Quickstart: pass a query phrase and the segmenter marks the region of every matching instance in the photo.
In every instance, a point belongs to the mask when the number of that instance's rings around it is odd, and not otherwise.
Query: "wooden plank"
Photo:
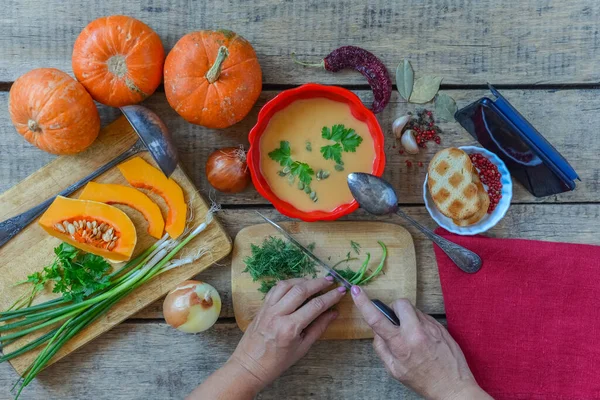
[[[197,335],[183,334],[162,323],[124,323],[97,339],[94,346],[86,346],[42,372],[23,393],[23,399],[51,399],[72,400],[90,398],[98,400],[162,399],[182,399],[226,361],[234,350],[242,334],[234,323],[218,324],[207,332]],[[341,399],[353,400],[366,399],[372,400],[397,398],[409,400],[421,398],[390,377],[372,349],[371,339],[348,341],[322,341],[315,344],[309,353],[257,397],[262,400]],[[7,399],[13,398],[9,390],[18,377],[6,363],[0,366],[0,398]]]
[[[595,1],[573,0],[559,4],[545,0],[511,0],[500,2],[470,2],[467,7],[462,0],[441,0],[406,2],[385,1],[333,0],[290,1],[266,0],[247,2],[242,0],[193,2],[189,0],[173,0],[169,2],[81,0],[77,5],[60,0],[37,1],[5,0],[2,19],[3,34],[0,38],[0,81],[11,81],[32,68],[51,66],[70,72],[72,47],[76,37],[88,22],[98,17],[113,14],[131,15],[149,24],[161,37],[166,48],[170,49],[181,36],[190,31],[201,29],[231,29],[244,36],[254,45],[263,69],[265,83],[286,84],[312,81],[352,84],[366,82],[358,73],[333,74],[316,70],[309,72],[291,62],[289,54],[294,51],[303,59],[316,62],[338,46],[351,44],[364,47],[382,58],[391,72],[404,57],[411,59],[417,72],[443,76],[446,83],[460,84],[505,83],[531,84],[546,83],[594,83],[600,81],[600,45],[596,36],[599,27],[600,7]]]
[[[58,158],[19,184],[0,196],[0,220],[16,214],[50,197],[59,188],[67,187],[72,181],[80,179],[127,149],[138,139],[136,134],[125,118],[121,117],[102,130],[98,145],[77,156]],[[56,354],[52,361],[58,360],[103,333],[171,290],[180,282],[204,270],[230,253],[232,246],[220,223],[216,220],[188,244],[186,249],[197,249],[204,248],[208,251],[207,255],[192,263],[162,274],[133,292],[113,307],[104,315],[80,332]],[[62,241],[49,235],[34,222],[0,249],[0,310],[8,309],[15,300],[31,290],[27,285],[13,286],[17,282],[25,281],[28,275],[41,270],[53,259],[53,250]],[[210,206],[199,194],[179,166],[171,176],[182,188],[190,208],[190,215],[194,216],[191,224],[195,227],[203,222]],[[134,258],[157,241],[146,232],[147,224],[141,214],[128,211],[137,229],[137,246],[133,256]],[[10,361],[20,374],[32,363],[40,348]],[[94,181],[104,183],[128,184],[117,168],[113,168]],[[39,335],[33,334],[6,347],[8,352],[24,345]],[[36,302],[41,302],[58,296],[48,291],[37,297]],[[139,155],[156,167],[150,155],[145,152]],[[163,201],[162,209],[167,210]]]
[[[600,237],[598,233],[598,221],[600,217],[600,204],[563,204],[559,205],[541,204],[512,205],[504,219],[485,235],[496,237],[505,237],[562,242],[583,243],[600,245]],[[417,307],[428,314],[445,314],[444,305],[436,262],[432,243],[398,216],[382,217],[374,217],[359,209],[353,214],[342,219],[347,220],[369,221],[376,220],[401,224],[411,233],[415,246],[417,262]],[[217,288],[223,299],[222,319],[234,317],[231,302],[230,266],[231,261],[229,257],[222,261],[220,268],[210,268],[199,275],[199,279],[207,281]],[[229,209],[222,212],[220,219],[229,235],[233,238],[242,228],[262,222],[261,218],[249,209]],[[429,228],[435,228],[435,224],[423,207],[405,207],[405,212]],[[156,302],[136,315],[135,318],[162,318],[162,302]],[[260,210],[267,216],[277,221],[286,220],[275,210]]]
[[[574,192],[538,199],[529,194],[520,184],[515,184],[513,202],[597,202],[600,189],[600,163],[596,162],[600,150],[600,137],[594,133],[594,127],[600,126],[600,97],[597,90],[505,90],[506,96],[547,138],[567,159],[574,167],[582,179]],[[247,134],[256,121],[259,108],[278,92],[265,91],[248,117],[233,127],[220,131],[211,130],[187,123],[170,108],[162,93],[156,94],[144,103],[162,117],[176,139],[179,153],[182,163],[196,185],[205,193],[210,189],[205,177],[205,164],[209,154],[216,148],[247,144]],[[441,146],[431,144],[428,149],[415,156],[399,155],[399,147],[394,148],[394,141],[391,131],[392,120],[409,111],[415,111],[418,107],[406,103],[394,92],[389,107],[377,116],[386,135],[387,166],[384,177],[392,183],[399,193],[401,202],[408,204],[422,204],[422,186],[428,161]],[[7,93],[0,93],[0,191],[5,190],[44,165],[53,157],[26,143],[14,130],[7,112]],[[477,144],[457,122],[440,124],[443,130],[442,146]],[[225,204],[266,204],[265,200],[252,188],[242,193],[234,195],[218,194],[218,200]],[[485,95],[487,91],[475,90],[450,90],[450,94],[456,99],[459,106],[464,106]],[[118,115],[114,108],[100,107],[105,121]],[[372,95],[368,90],[355,91],[368,105],[371,101]],[[405,160],[413,160],[413,167],[407,167]],[[418,161],[424,162],[424,167],[418,167]]]
[[[314,255],[332,265],[351,256],[359,259],[349,264],[342,264],[339,268],[344,269],[348,265],[356,272],[369,252],[372,256],[367,268],[373,272],[380,263],[382,251],[378,241],[382,242],[386,245],[388,253],[383,274],[369,282],[367,289],[371,298],[378,299],[387,304],[401,297],[409,299],[414,305],[416,301],[416,264],[414,244],[411,236],[406,229],[396,224],[373,222],[318,222],[310,223],[293,221],[281,225],[300,242],[306,244],[315,243]],[[232,275],[231,287],[235,318],[238,325],[244,331],[255,317],[263,304],[264,295],[257,290],[260,286],[260,282],[254,282],[249,274],[242,271],[247,267],[244,260],[252,255],[251,244],[260,244],[268,236],[283,237],[269,224],[263,223],[245,228],[235,237],[231,271]],[[350,296],[346,296],[335,306],[340,315],[331,324],[323,335],[323,339],[360,339],[373,337],[373,332],[355,306]],[[360,255],[353,252],[350,244],[353,241],[360,244]],[[320,277],[327,273],[321,267],[316,266]]]

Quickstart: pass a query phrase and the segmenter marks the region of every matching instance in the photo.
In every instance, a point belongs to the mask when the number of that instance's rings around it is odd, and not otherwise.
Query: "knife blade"
[[[352,284],[349,282],[337,272],[327,264],[316,256],[309,250],[301,244],[288,232],[279,225],[258,211],[256,213],[261,216],[264,220],[272,226],[278,231],[289,241],[299,249],[308,257],[317,264],[324,268],[329,274],[333,276],[335,280],[342,284],[347,290],[351,290]],[[391,322],[398,327],[400,322],[394,311],[384,303],[377,299],[370,300],[376,308]]]

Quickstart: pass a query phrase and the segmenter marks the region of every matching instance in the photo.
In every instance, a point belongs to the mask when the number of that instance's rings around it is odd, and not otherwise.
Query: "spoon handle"
[[[436,234],[432,231],[419,223],[399,209],[396,213],[404,218],[423,233],[442,249],[447,256],[462,270],[467,273],[475,273],[481,268],[482,262],[481,258],[475,253],[440,236]]]
[[[20,214],[1,222],[0,223],[0,248],[9,241],[23,229],[32,222],[46,210],[57,196],[53,196],[45,201]],[[96,177],[107,171],[128,158],[146,149],[140,139],[134,145],[124,152],[79,181],[71,185],[56,195],[67,196],[74,192]]]

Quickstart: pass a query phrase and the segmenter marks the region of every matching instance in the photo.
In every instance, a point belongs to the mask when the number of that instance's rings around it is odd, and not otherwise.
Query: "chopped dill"
[[[260,246],[251,243],[251,255],[244,260],[246,267],[243,272],[248,272],[254,281],[261,280],[261,285],[259,291],[266,294],[279,280],[284,280],[303,277],[309,275],[315,278],[317,274],[315,263],[293,244],[280,238],[269,236],[263,242]],[[316,245],[313,243],[306,247],[312,251]]]
[[[358,256],[360,253],[361,249],[361,245],[358,243],[352,240],[351,239],[350,244],[352,249]]]

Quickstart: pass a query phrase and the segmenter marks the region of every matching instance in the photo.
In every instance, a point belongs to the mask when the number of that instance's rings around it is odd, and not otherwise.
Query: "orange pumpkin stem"
[[[206,74],[206,78],[211,84],[217,81],[220,75],[222,67],[223,62],[226,60],[229,55],[229,52],[226,46],[221,46],[218,51],[217,57],[214,64],[211,67]]]
[[[29,119],[28,122],[28,127],[30,131],[35,132],[41,132],[41,129],[38,123],[32,119]]]

